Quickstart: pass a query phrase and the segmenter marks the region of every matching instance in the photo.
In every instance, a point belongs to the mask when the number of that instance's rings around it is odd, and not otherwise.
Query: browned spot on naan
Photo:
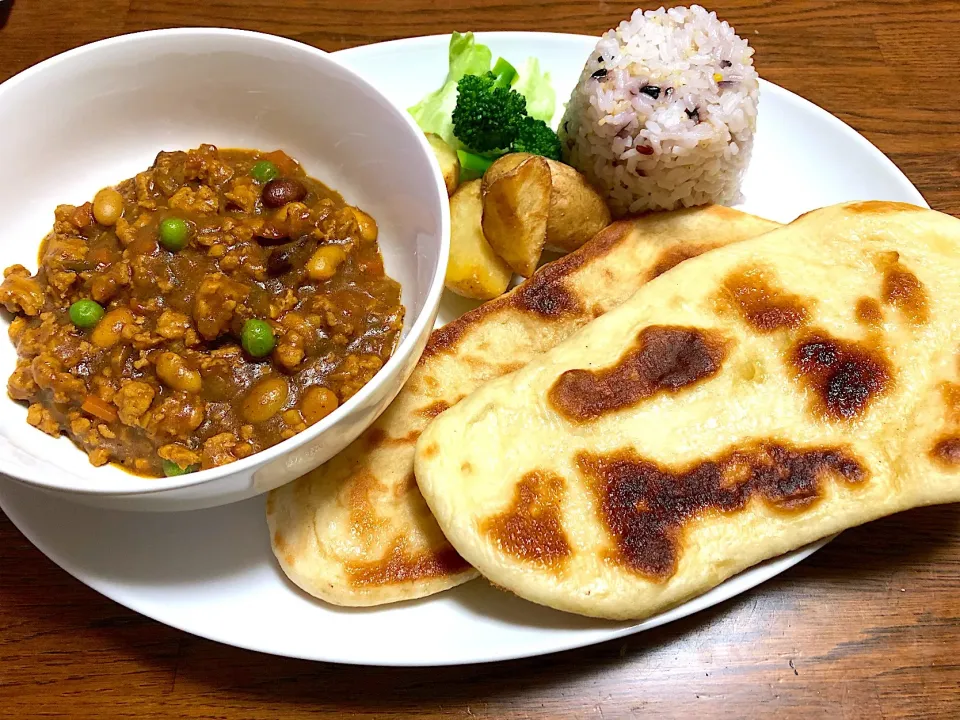
[[[372,537],[386,526],[386,521],[377,514],[373,500],[374,495],[385,491],[386,487],[368,470],[364,470],[353,475],[353,482],[348,485],[345,500],[347,505],[349,522],[352,532],[359,538]]]
[[[612,367],[594,371],[579,369],[564,372],[554,383],[548,393],[548,399],[555,410],[567,419],[577,422],[594,420],[605,414],[630,407],[660,392],[674,392],[713,376],[719,371],[726,354],[726,343],[716,332],[692,328],[668,326],[650,326],[641,331],[634,346]]]
[[[861,297],[857,302],[855,310],[855,314],[858,321],[864,325],[873,326],[879,325],[883,320],[883,315],[881,305],[876,299],[869,297]]]
[[[527,364],[520,362],[503,362],[498,364],[499,368],[503,375],[512,373],[523,368]]]
[[[909,270],[901,263],[897,261],[884,268],[881,295],[884,303],[898,309],[913,324],[924,324],[929,318],[929,312],[927,294],[924,286],[914,273]]]
[[[528,282],[518,287],[516,292],[511,298],[513,307],[545,318],[550,318],[581,313],[583,310],[580,298],[565,285],[566,273],[551,272],[551,265],[546,265],[544,270],[533,275]]]
[[[726,206],[717,204],[718,205],[710,205],[702,209],[702,213],[713,215],[717,217],[717,219],[730,222],[735,221],[744,216],[742,212]]]
[[[411,471],[403,480],[403,481],[396,484],[393,489],[393,495],[398,500],[403,498],[408,494],[414,491],[419,492],[416,481],[415,475]]]
[[[368,550],[373,538],[375,538],[388,527],[388,521],[378,514],[374,502],[374,497],[386,493],[386,486],[381,482],[368,470],[364,470],[354,475],[353,482],[347,485],[345,493],[341,497],[341,501],[346,504],[351,534]]]
[[[431,459],[437,456],[439,452],[439,448],[437,444],[435,443],[430,443],[423,448],[422,453],[423,457],[427,459]]]
[[[694,244],[690,244],[673,246],[662,251],[649,275],[649,280],[652,280],[667,272],[686,260],[696,257],[708,251],[722,246],[707,243],[701,244]]]
[[[535,274],[506,296],[509,304],[519,310],[532,313],[546,318],[559,317],[580,312],[582,308],[581,299],[565,286],[567,278],[590,260],[608,253],[628,236],[632,229],[632,224],[628,221],[614,223],[602,230],[589,241],[577,250],[539,268]]]
[[[436,401],[425,407],[417,411],[422,416],[429,419],[435,418],[443,412],[452,406],[444,400],[436,400]]]
[[[453,351],[466,331],[484,317],[493,313],[513,309],[532,313],[544,318],[560,317],[579,312],[582,308],[581,301],[565,285],[567,278],[586,263],[597,257],[607,254],[628,236],[632,228],[631,221],[614,222],[577,250],[538,269],[534,275],[509,293],[483,304],[452,322],[432,332],[420,361],[439,353]]]
[[[864,202],[854,203],[847,205],[845,209],[848,213],[855,214],[885,214],[920,210],[917,206],[906,203],[889,201],[866,201]]]
[[[367,429],[362,436],[363,441],[370,450],[373,450],[383,445],[387,437],[386,433],[381,427],[373,426]]]
[[[453,574],[468,569],[467,563],[448,545],[417,553],[410,550],[406,539],[401,537],[394,541],[382,558],[363,562],[344,562],[345,570],[351,583],[357,586],[375,586]],[[371,554],[372,546],[389,526],[389,522],[377,513],[374,500],[376,496],[388,492],[388,488],[369,471],[362,471],[355,474],[346,494],[351,534],[363,545],[367,557]],[[411,472],[400,486],[393,489],[391,497],[394,501],[399,497],[398,491],[409,492],[416,488],[415,478]]]
[[[479,357],[461,353],[457,359],[471,369],[478,384],[490,379],[496,378],[513,372],[524,367],[525,363],[509,362],[502,362],[494,356]],[[463,398],[463,395],[459,395],[451,406]]]
[[[492,538],[501,551],[518,558],[548,566],[555,566],[569,555],[570,548],[562,523],[562,504],[565,492],[565,481],[561,476],[537,471],[526,473],[516,486],[511,508],[484,521],[480,530]]]
[[[949,436],[941,439],[935,443],[930,452],[932,459],[942,466],[952,469],[960,466],[960,437],[953,436]]]
[[[362,437],[368,449],[372,451],[382,447],[394,445],[407,445],[416,443],[421,431],[414,430],[402,437],[389,437],[382,428],[375,426],[368,429]]]
[[[361,587],[380,586],[433,578],[450,576],[467,570],[470,566],[448,544],[431,551],[417,554],[410,553],[405,539],[399,538],[393,545],[384,558],[374,561],[347,564],[345,568],[350,581],[355,586]]]
[[[479,306],[473,310],[466,313],[459,318],[433,331],[430,336],[421,357],[420,361],[444,351],[452,350],[457,344],[462,336],[470,326],[492,311],[489,306],[498,300],[494,300]]]
[[[296,562],[296,558],[291,548],[280,531],[276,531],[273,536],[272,541],[275,552],[278,556],[282,556],[284,562],[289,566],[293,566]]]
[[[956,425],[960,425],[960,384],[952,382],[943,382],[940,387],[945,407],[945,416],[949,423]]]
[[[861,343],[835,338],[822,331],[816,331],[796,343],[791,353],[789,360],[799,379],[814,392],[814,407],[818,415],[830,419],[851,420],[862,414],[874,399],[886,392],[892,381],[892,370],[889,362],[883,352]]]
[[[613,559],[635,572],[655,580],[666,580],[674,574],[681,554],[685,528],[697,517],[710,513],[732,513],[742,510],[754,496],[779,511],[802,511],[820,499],[824,480],[831,475],[851,484],[862,483],[867,477],[866,469],[844,449],[827,447],[795,448],[776,441],[759,442],[678,468],[670,468],[639,456],[632,449],[604,456],[582,451],[576,458],[578,467],[596,496],[601,520],[614,541]]]
[[[729,299],[740,316],[752,329],[760,333],[769,333],[786,329],[795,329],[808,322],[810,301],[777,287],[771,271],[763,268],[747,268],[734,271],[723,282],[723,299]]]

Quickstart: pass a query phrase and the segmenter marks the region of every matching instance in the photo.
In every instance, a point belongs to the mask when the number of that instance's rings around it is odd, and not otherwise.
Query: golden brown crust
[[[893,369],[883,350],[866,344],[837,338],[823,331],[814,330],[795,343],[791,351],[789,361],[797,376],[812,392],[812,409],[818,418],[850,421],[861,415],[876,398],[888,391],[893,382]]]
[[[778,440],[749,443],[681,468],[670,468],[638,456],[631,450],[601,456],[585,452],[577,455],[577,468],[587,479],[597,497],[601,517],[616,549],[613,553],[615,560],[635,572],[661,581],[673,575],[682,551],[683,527],[705,513],[729,513],[742,510],[754,496],[780,511],[805,510],[821,497],[824,481],[830,476],[854,485],[866,481],[867,473],[862,463],[842,448],[801,448]]]
[[[926,323],[929,318],[928,300],[925,288],[916,275],[898,261],[884,269],[881,293],[883,302],[899,310],[913,323],[918,325]]]
[[[889,201],[866,201],[862,202],[846,204],[845,209],[848,214],[867,214],[878,215],[914,211],[923,211],[924,209],[908,203]]]
[[[960,437],[950,436],[939,439],[931,450],[931,455],[936,462],[945,467],[953,469],[960,466]]]
[[[512,291],[469,312],[433,333],[409,381],[388,409],[358,440],[322,467],[272,494],[268,512],[274,549],[285,572],[309,593],[341,605],[372,605],[428,595],[472,579],[477,574],[456,555],[440,531],[417,488],[410,485],[415,441],[433,419],[485,382],[514,371],[563,340],[597,316],[620,304],[647,281],[651,268],[663,253],[675,250],[690,256],[690,248],[703,248],[707,237],[714,246],[738,241],[774,229],[777,224],[725,208],[706,207],[674,213],[654,214],[611,224],[578,250],[544,267]],[[542,551],[554,558],[561,546],[556,537]],[[475,469],[467,462],[460,472],[471,474]],[[427,454],[442,452],[437,448],[427,448]]]
[[[470,566],[460,557],[452,547],[445,546],[432,553],[411,553],[403,539],[398,539],[388,552],[385,559],[347,564],[347,570],[351,584],[359,588],[366,587],[377,587],[432,578],[448,577],[471,570]]]
[[[593,421],[607,414],[630,407],[659,393],[674,393],[711,377],[719,372],[727,351],[727,342],[716,332],[690,328],[666,326],[650,326],[642,330],[634,346],[611,367],[598,370],[573,369],[563,373],[552,386],[548,394],[548,402],[561,416],[573,422]]]
[[[484,521],[482,531],[489,535],[502,551],[524,560],[534,562],[542,566],[558,567],[570,552],[570,546],[561,521],[562,515],[561,508],[565,491],[565,480],[558,475],[534,472],[526,474],[518,483],[512,505],[505,511]]]
[[[777,286],[772,272],[761,267],[740,268],[725,278],[722,285],[724,298],[732,300],[734,307],[743,320],[756,332],[767,333],[787,329],[794,330],[807,322],[812,301],[785,291]]]
[[[883,320],[883,312],[880,303],[875,298],[869,297],[861,297],[857,302],[855,310],[855,315],[858,322],[870,326],[878,326]]]
[[[418,441],[415,468],[418,484],[449,541],[491,581],[524,598],[562,610],[611,619],[644,618],[689,600],[753,565],[852,526],[913,507],[960,500],[960,292],[955,281],[960,264],[960,220],[916,207],[854,204],[822,209],[781,230],[682,264],[513,375],[491,381],[435,420]],[[604,374],[619,371],[645,328],[690,327],[719,332],[731,345],[718,373],[678,393],[658,392],[632,405],[588,413],[574,401],[618,404],[644,372],[625,373],[614,382]],[[570,546],[561,563],[546,564],[509,551],[482,529],[487,519],[516,511],[517,485],[531,474],[562,477],[565,488],[558,520]],[[583,377],[593,385],[556,403],[557,388],[570,377]],[[597,416],[595,421],[568,422],[572,414]],[[759,267],[769,271],[743,281],[743,274]],[[431,458],[421,451],[440,447]]]
[[[609,226],[576,251],[542,267],[530,278],[506,294],[483,304],[433,332],[421,357],[421,363],[440,352],[454,352],[461,336],[485,317],[511,309],[534,313],[539,316],[548,318],[579,311],[579,301],[564,285],[566,278],[589,261],[600,258],[628,235],[631,228],[630,221],[620,221]]]

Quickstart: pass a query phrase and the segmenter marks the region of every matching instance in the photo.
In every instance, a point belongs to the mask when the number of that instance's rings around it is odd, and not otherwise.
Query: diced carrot
[[[87,202],[75,209],[71,216],[70,221],[73,225],[79,229],[85,228],[93,222],[92,203]]]
[[[87,395],[80,408],[85,412],[106,422],[111,423],[116,421],[118,416],[114,407],[96,395]]]
[[[276,150],[262,155],[262,159],[272,162],[280,171],[282,175],[294,175],[300,164],[284,152],[280,150]]]
[[[94,265],[111,263],[117,260],[118,251],[104,245],[100,245],[91,249],[87,257],[88,262]]]

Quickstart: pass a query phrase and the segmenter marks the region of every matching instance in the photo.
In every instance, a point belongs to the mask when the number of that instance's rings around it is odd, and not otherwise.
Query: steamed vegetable
[[[465,75],[479,75],[491,70],[492,54],[487,46],[476,44],[473,33],[461,34],[455,31],[451,36],[448,54],[449,67],[447,76],[441,88],[426,96],[409,110],[416,122],[426,132],[436,134],[455,149],[460,146],[453,132],[452,114],[457,100],[457,83]]]
[[[464,146],[477,153],[501,153],[509,148],[518,135],[521,123],[527,118],[526,99],[509,87],[510,80],[517,75],[515,69],[506,61],[498,60],[496,68],[500,72],[488,72],[481,75],[467,75],[461,78],[457,85],[457,101],[452,116],[455,135]]]
[[[524,151],[559,159],[560,141],[547,124],[552,120],[557,99],[548,73],[542,72],[537,58],[528,59],[520,72],[501,57],[491,70],[492,53],[486,46],[476,43],[473,33],[455,33],[451,37],[448,54],[449,68],[443,86],[425,97],[409,111],[423,131],[438,135],[459,154],[464,175],[476,176],[496,158],[508,152]]]
[[[549,74],[541,72],[539,62],[536,58],[529,58],[518,75],[512,88],[525,97],[527,113],[530,117],[551,124],[556,105],[556,97]]]
[[[560,160],[561,154],[561,143],[556,133],[542,120],[526,116],[520,124],[517,135],[512,144],[511,148],[512,152],[523,152],[546,157],[555,160]]]
[[[473,153],[463,150],[458,150],[457,154],[460,166],[463,170],[478,176],[483,174],[490,166],[494,162],[493,158]]]

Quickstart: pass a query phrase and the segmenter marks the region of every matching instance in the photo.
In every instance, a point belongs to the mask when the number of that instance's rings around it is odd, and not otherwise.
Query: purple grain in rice
[[[728,24],[699,6],[642,12],[638,9],[631,18],[602,36],[585,67],[561,121],[564,159],[585,174],[607,197],[615,216],[655,209],[672,209],[710,203],[735,204],[740,198],[740,181],[749,161],[756,123],[759,83],[752,60],[753,50]],[[657,94],[643,88],[670,88]],[[598,79],[596,72],[606,70]]]

